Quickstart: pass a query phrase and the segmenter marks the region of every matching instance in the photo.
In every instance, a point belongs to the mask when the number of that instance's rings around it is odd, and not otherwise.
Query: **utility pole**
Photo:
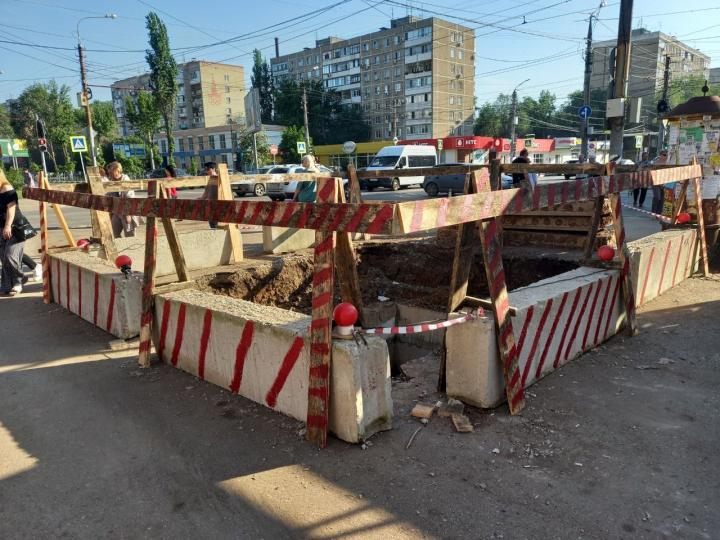
[[[590,104],[590,84],[592,68],[592,25],[594,14],[591,14],[589,19],[587,36],[586,41],[585,64],[583,98],[583,105],[586,106]],[[583,116],[582,120],[581,143],[581,154],[587,158],[589,153],[588,146],[589,118]]]
[[[393,134],[393,138],[397,138],[397,99],[395,99],[393,105],[393,122],[392,120],[393,128],[392,127]]]
[[[77,46],[78,50],[80,66],[82,89],[82,104],[85,108],[87,121],[89,146],[90,151],[92,158],[92,163],[95,168],[97,163],[93,133],[92,122],[92,116],[90,100],[90,94],[87,82],[86,73],[84,50],[80,42],[79,41]]]
[[[665,114],[669,109],[669,104],[667,100],[668,94],[670,71],[671,57],[666,54],[665,61],[665,65],[663,81],[663,88],[662,97],[657,106],[659,130],[658,131],[657,150],[656,157],[664,147],[665,130],[665,126],[663,122],[663,118]]]
[[[306,87],[303,87],[303,91],[302,100],[304,116],[304,125],[305,135],[306,149],[309,154],[310,148],[310,139],[309,132],[308,115],[307,100],[307,96]]]
[[[616,60],[613,91],[613,98],[626,98],[631,55],[631,28],[632,22],[633,0],[621,0],[616,51]],[[611,118],[610,122],[611,126],[610,155],[622,157],[625,115]]]
[[[511,124],[511,160],[515,158],[516,148],[516,126],[518,122],[517,115],[517,88],[514,88],[512,95],[512,101]]]

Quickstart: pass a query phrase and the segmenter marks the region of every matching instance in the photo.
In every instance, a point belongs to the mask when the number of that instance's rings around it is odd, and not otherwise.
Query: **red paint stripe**
[[[645,273],[640,297],[640,305],[643,305],[647,285],[649,278],[650,269],[651,269],[655,251],[654,245],[651,250],[648,262],[646,265]]]
[[[313,209],[311,204],[305,204],[304,208],[296,225],[297,228],[304,228],[306,225],[309,219]]]
[[[595,282],[595,283],[590,284],[586,295],[584,299],[580,310],[577,317],[569,340],[566,346],[564,357],[565,361],[567,361],[569,357],[570,351],[575,340],[576,339],[578,330],[582,320],[584,314],[586,310],[589,299],[593,291],[594,286],[599,283]]]
[[[562,297],[558,310],[551,326],[548,337],[542,351],[541,355],[535,375],[535,379],[539,379],[549,350],[550,345],[555,335],[555,332],[562,315],[564,307],[569,296],[569,292],[565,292]]]
[[[512,200],[513,208],[515,213],[519,213],[522,212],[523,208],[523,198],[520,191],[518,190],[514,196]],[[495,198],[494,194],[492,198]],[[495,193],[497,192],[492,192]]]
[[[676,283],[676,277],[678,269],[682,254],[684,242],[683,243],[682,238],[680,244],[678,247],[678,253],[676,258],[676,262],[674,266],[673,274],[672,279],[672,285],[670,286],[674,287]]]
[[[60,279],[61,281],[60,266],[59,259],[55,259],[55,265],[56,269],[53,277],[52,277],[56,291],[55,294],[55,302],[61,305],[62,303],[60,291]]]
[[[331,279],[333,274],[333,269],[331,265],[327,267],[315,272],[312,283],[313,287],[320,285],[327,281]]]
[[[525,388],[527,379],[539,341],[547,319],[552,308],[553,303],[553,299],[548,299],[547,301],[536,331],[530,351],[527,358],[522,377],[522,387]]]
[[[237,212],[237,221],[244,221],[249,206],[249,202],[248,201],[244,201],[240,203],[236,210]]]
[[[410,227],[410,231],[414,231],[418,230],[422,227],[423,211],[424,206],[423,201],[417,201],[414,205],[412,218]]]
[[[574,297],[566,323],[565,323],[557,353],[553,363],[553,369],[558,367],[569,328],[572,323],[582,289],[578,288]]]
[[[318,330],[326,328],[330,325],[330,322],[328,318],[323,318],[319,319],[316,319],[312,320],[311,325],[310,327],[311,331],[316,330]]]
[[[263,207],[262,205],[257,204],[255,205],[254,206],[254,210],[249,220],[251,224],[258,224],[257,222]]]
[[[307,426],[314,427],[324,429],[327,425],[327,420],[324,416],[320,415],[307,415]]]
[[[519,338],[517,346],[517,353],[519,359],[521,356],[529,325],[533,317],[534,311],[534,306],[531,305],[527,310],[527,312]]]
[[[233,377],[229,387],[233,393],[238,393],[241,386],[244,369],[244,365],[252,342],[254,331],[254,323],[251,321],[247,321],[243,329],[240,341],[237,347],[236,352],[235,363]]]
[[[98,309],[99,299],[99,274],[94,272],[94,291],[93,320],[93,324],[97,326]]]
[[[332,208],[328,205],[323,205],[320,209],[320,211],[316,217],[313,221],[310,226],[311,229],[318,229],[325,225],[329,215]]]
[[[583,183],[582,180],[576,180],[575,182],[574,189],[575,187],[574,196],[576,201],[580,199],[581,197],[582,187]]]
[[[656,296],[659,296],[661,293],[662,286],[664,279],[665,271],[672,243],[672,240],[669,240],[668,243],[663,260],[663,262],[660,277]]]
[[[70,302],[70,267],[69,263],[65,262],[66,270],[66,308],[71,311]]]
[[[163,302],[162,315],[158,348],[158,355],[161,361],[163,360],[163,355],[165,348],[167,333],[169,323],[170,307],[170,302],[166,300]]]
[[[620,286],[622,282],[622,278],[620,276],[617,281],[614,289],[613,294],[609,308],[604,331],[603,336],[603,340],[607,339],[609,330],[609,327],[613,317],[614,309],[615,304],[620,293]]]
[[[211,331],[212,321],[212,312],[210,309],[206,309],[203,322],[203,328],[201,336],[198,364],[198,374],[199,378],[204,380],[206,356]]]
[[[180,350],[184,335],[186,305],[184,303],[180,303],[178,314],[176,331],[174,345],[172,353],[171,362],[173,366],[176,366],[178,362]]]
[[[312,378],[317,378],[326,379],[329,375],[329,365],[322,364],[314,367],[310,367],[309,372],[309,376]]]
[[[277,402],[278,395],[282,390],[286,381],[294,366],[301,352],[304,345],[304,340],[300,337],[296,337],[290,349],[283,360],[281,366],[273,384],[267,394],[265,400],[269,407],[274,408]]]
[[[77,276],[78,298],[78,315],[82,318],[82,292],[81,269],[78,265],[77,270]]]
[[[547,190],[548,206],[551,207],[555,205],[555,196],[556,188],[555,184],[551,184],[547,186]]]
[[[593,340],[593,345],[598,345],[599,332],[605,318],[605,309],[614,278],[612,275],[608,278],[608,282],[603,299],[600,310],[597,324]]]
[[[369,225],[366,230],[367,233],[372,234],[376,234],[382,232],[386,222],[392,218],[393,212],[393,207],[388,205],[383,207]]]
[[[328,181],[325,181],[323,186],[318,194],[318,201],[323,202],[327,202],[329,198],[330,198],[335,187],[336,180],[332,179]]]
[[[116,291],[116,286],[115,282],[112,278],[111,280],[110,297],[108,305],[107,315],[106,322],[106,329],[109,333],[112,327],[114,307]]]
[[[532,208],[537,210],[540,206],[540,200],[541,190],[539,187],[538,189],[534,189],[532,192]]]
[[[360,207],[349,222],[347,227],[349,231],[354,231],[357,229],[360,222],[368,211],[369,207],[366,205]]]
[[[324,253],[329,250],[333,247],[334,239],[331,233],[327,238],[320,243],[315,246],[314,252],[316,256]]]
[[[583,335],[582,348],[583,352],[586,348],[587,342],[592,324],[594,320],[595,310],[601,289],[603,284],[602,280],[597,282],[597,287],[588,315],[588,320]]]
[[[446,224],[448,210],[449,200],[448,198],[442,198],[439,205],[436,222],[436,227],[442,227]]]
[[[326,355],[330,353],[329,345],[326,343],[311,343],[311,353],[315,355]]]
[[[333,231],[339,227],[341,223],[348,211],[350,207],[343,205],[336,210],[334,219],[331,223],[329,227],[330,230]]]
[[[521,387],[516,394],[512,397],[511,402],[513,408],[514,408],[521,402],[524,397],[524,391]]]
[[[568,201],[569,195],[569,182],[563,182],[561,188],[561,203],[565,203]]]
[[[293,202],[294,203],[288,203],[285,205],[285,209],[280,219],[278,224],[281,226],[286,227],[296,210],[297,205]]]
[[[325,305],[330,302],[332,297],[332,293],[328,292],[319,295],[312,300],[312,309],[317,309]]]
[[[492,294],[496,296],[499,292],[505,283],[505,277],[504,270],[501,270],[495,277],[491,283],[491,288]]]

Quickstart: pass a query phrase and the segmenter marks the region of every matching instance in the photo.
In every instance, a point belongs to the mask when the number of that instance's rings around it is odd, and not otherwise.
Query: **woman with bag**
[[[0,237],[0,260],[2,264],[2,270],[0,276],[0,293],[5,295],[14,296],[22,292],[22,287],[24,280],[24,275],[22,271],[22,262],[25,239],[34,236],[35,232],[19,210],[17,193],[14,188],[6,178],[4,172],[0,169],[0,226],[2,226],[2,233]]]

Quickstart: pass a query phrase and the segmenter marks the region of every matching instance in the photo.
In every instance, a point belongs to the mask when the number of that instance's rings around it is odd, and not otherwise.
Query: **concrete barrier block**
[[[232,251],[228,231],[223,229],[208,229],[184,232],[178,234],[184,257],[189,270],[195,270],[214,267],[229,264],[232,257]],[[143,234],[129,238],[124,237],[115,239],[115,243],[118,253],[129,255],[133,260],[133,267],[139,269],[144,268],[144,257],[145,243]],[[175,275],[175,267],[166,235],[158,235],[157,249],[156,276]],[[162,224],[158,221],[158,229],[162,232]]]
[[[155,339],[158,355],[163,361],[190,373],[299,420],[306,421],[308,402],[309,347],[308,342],[310,318],[302,314],[193,290],[186,290],[157,296],[155,306]],[[380,430],[390,428],[392,416],[391,384],[388,351],[384,340],[370,337],[367,346],[358,347],[354,342],[337,341],[333,343],[330,395],[329,429],[340,438],[349,442],[359,442]]]
[[[495,318],[490,312],[487,317],[469,321],[465,323],[449,327],[446,331],[447,356],[446,363],[446,388],[447,394],[472,405],[485,408],[494,407],[504,400],[503,374],[498,357],[495,330]],[[457,318],[461,314],[453,313],[449,318]]]
[[[697,234],[694,229],[676,229],[656,233],[629,243],[631,279],[637,306],[641,306],[691,276],[697,268],[698,262],[698,256],[696,242]]]
[[[127,278],[109,264],[83,252],[72,251],[49,256],[51,283],[51,290],[53,301],[89,322],[119,338],[126,339],[139,335],[141,303],[142,275],[137,273]]]
[[[309,248],[313,246],[315,241],[315,231],[310,229],[302,229],[278,227],[263,226],[263,249],[265,253],[274,254],[287,253]]]

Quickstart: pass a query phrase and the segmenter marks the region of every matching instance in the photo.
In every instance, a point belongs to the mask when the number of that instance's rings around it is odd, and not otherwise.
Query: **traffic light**
[[[36,126],[38,141],[38,147],[41,152],[47,152],[47,144],[44,125],[38,117],[36,121]]]

